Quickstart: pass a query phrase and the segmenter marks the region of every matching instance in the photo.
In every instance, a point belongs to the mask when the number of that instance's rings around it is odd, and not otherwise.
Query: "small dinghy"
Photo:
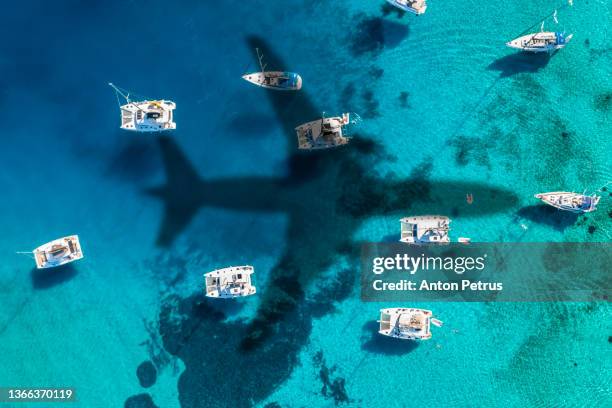
[[[168,100],[143,100],[139,102],[134,102],[129,98],[130,93],[118,87],[111,83],[108,83],[116,92],[118,102],[121,112],[121,129],[140,132],[160,132],[176,129],[176,124],[173,120],[173,112],[176,107],[175,102]],[[122,105],[119,100],[119,96],[123,97],[127,103]]]
[[[388,308],[380,310],[379,333],[386,336],[406,340],[427,340],[433,336],[430,329],[432,323],[438,327],[442,327],[442,323],[439,319],[434,319],[431,311],[423,309],[413,308]]]
[[[243,297],[255,294],[256,290],[251,281],[251,276],[254,272],[253,266],[236,266],[216,270],[205,274],[206,296],[213,298],[230,298]]]
[[[243,75],[242,78],[255,85],[268,89],[286,91],[296,91],[301,89],[302,85],[302,79],[298,73],[278,71],[265,71],[265,66],[262,61],[263,55],[260,54],[259,49],[256,49],[261,71]]]
[[[427,8],[426,0],[385,0],[389,3],[398,8],[405,11],[413,13],[417,15],[424,14]]]
[[[73,235],[54,240],[38,247],[31,252],[34,255],[37,269],[43,269],[57,267],[83,258],[84,257],[79,240],[78,235]],[[30,252],[19,252],[29,254]]]
[[[348,125],[358,123],[360,120],[359,115],[353,114],[356,118],[351,122],[349,113],[345,113],[340,117],[323,117],[317,120],[305,123],[295,128],[298,140],[298,148],[302,150],[312,150],[332,148],[348,144],[350,138],[346,137],[343,130]]]
[[[590,196],[582,194],[570,192],[551,192],[547,193],[536,194],[535,197],[541,200],[545,203],[561,210],[568,211],[575,213],[585,213],[595,211],[601,197],[594,194]]]

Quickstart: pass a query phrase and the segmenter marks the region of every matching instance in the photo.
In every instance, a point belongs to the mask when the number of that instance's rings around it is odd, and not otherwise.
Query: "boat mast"
[[[258,57],[258,61],[261,69],[261,72],[264,73],[266,65],[264,64],[263,63],[263,54],[260,54],[259,48],[256,48],[256,52]]]
[[[128,103],[131,103],[131,101],[129,98],[129,92],[128,94],[124,94],[121,90],[121,89],[116,86],[112,83],[109,82],[108,85],[112,87],[115,91],[118,94],[125,98]]]

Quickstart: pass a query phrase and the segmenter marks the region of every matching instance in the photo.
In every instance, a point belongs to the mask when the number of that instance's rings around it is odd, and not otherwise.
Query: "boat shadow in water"
[[[364,343],[362,344],[361,349],[367,352],[392,356],[404,355],[409,353],[416,349],[419,345],[418,341],[397,339],[382,335],[378,333],[379,325],[377,321],[369,321],[363,327],[364,337],[369,339]]]
[[[32,268],[31,273],[32,285],[35,290],[42,290],[51,288],[60,285],[73,279],[77,274],[77,270],[73,264],[67,264],[58,267],[43,269]]]
[[[553,207],[546,205],[531,205],[520,209],[517,213],[517,217],[521,217],[536,223],[546,225],[551,227],[558,231],[562,232],[567,228],[575,224],[578,220],[579,214],[559,210]]]
[[[500,72],[500,77],[503,78],[510,77],[517,74],[524,73],[535,73],[546,67],[556,52],[551,54],[546,52],[538,53],[518,52],[500,58],[491,63],[487,68],[488,70]]]
[[[362,14],[359,14],[353,18],[358,21],[355,25],[347,41],[350,45],[350,51],[355,56],[359,56],[369,53],[379,54],[384,48],[393,48],[399,45],[404,39],[408,37],[410,32],[409,27],[405,24],[401,24],[384,18],[376,17],[366,17]]]

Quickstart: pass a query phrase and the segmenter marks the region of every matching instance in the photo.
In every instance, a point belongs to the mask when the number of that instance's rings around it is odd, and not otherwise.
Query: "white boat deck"
[[[256,288],[252,285],[251,276],[254,272],[253,266],[235,266],[216,270],[205,274],[206,296],[214,298],[231,298],[248,296],[256,293]]]
[[[400,219],[401,227],[401,234],[400,241],[407,243],[446,243],[450,242],[449,231],[449,225],[451,221],[448,217],[440,216],[415,216]]]

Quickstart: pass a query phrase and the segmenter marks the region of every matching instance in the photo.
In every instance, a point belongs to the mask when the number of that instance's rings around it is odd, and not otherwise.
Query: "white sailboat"
[[[555,32],[544,32],[544,22],[542,22],[540,32],[524,35],[517,38],[506,43],[508,47],[524,51],[537,53],[540,52],[551,52],[563,48],[573,38],[573,34],[567,35],[566,37],[565,33]],[[556,11],[554,17],[556,22]]]
[[[71,236],[63,237],[49,242],[42,245],[30,252],[18,252],[25,254],[33,254],[36,264],[37,269],[45,269],[60,266],[84,258],[79,239],[77,234]]]
[[[387,308],[380,310],[379,333],[386,336],[406,340],[427,340],[432,337],[431,328],[431,323],[438,327],[442,327],[443,322],[434,318],[430,310],[415,308]]]
[[[302,79],[300,75],[294,72],[278,71],[265,71],[266,66],[263,62],[263,55],[260,54],[259,49],[256,49],[257,54],[261,71],[259,72],[255,72],[243,75],[242,78],[255,85],[268,89],[284,91],[296,91],[301,89],[302,85]]]
[[[551,192],[545,193],[536,194],[535,197],[541,200],[545,203],[561,210],[568,211],[575,213],[585,213],[595,211],[599,202],[601,197],[594,194],[590,196],[572,192]]]
[[[403,10],[417,15],[424,14],[427,8],[426,0],[385,0],[394,6]]]
[[[253,266],[245,266],[239,266],[223,268],[205,274],[206,296],[213,298],[232,298],[249,296],[256,293],[256,287],[252,285],[251,276],[254,272]]]
[[[347,125],[357,123],[361,120],[359,116],[353,113],[356,118],[351,121],[349,113],[344,113],[340,117],[326,117],[324,116],[320,119],[305,123],[295,128],[298,140],[298,148],[302,150],[314,150],[332,148],[348,144],[350,140],[344,133],[344,129]]]
[[[176,107],[175,102],[168,100],[151,100],[133,101],[129,98],[130,93],[118,87],[111,83],[109,83],[116,93],[121,112],[121,129],[140,132],[160,132],[176,129],[176,124],[173,119],[173,112]],[[123,97],[127,103],[122,105],[119,101],[119,96]]]
[[[450,229],[449,225],[451,221],[448,217],[436,215],[427,215],[425,216],[415,216],[402,218],[400,221],[401,225],[401,232],[400,241],[411,244],[440,243],[450,243],[449,233]]]

